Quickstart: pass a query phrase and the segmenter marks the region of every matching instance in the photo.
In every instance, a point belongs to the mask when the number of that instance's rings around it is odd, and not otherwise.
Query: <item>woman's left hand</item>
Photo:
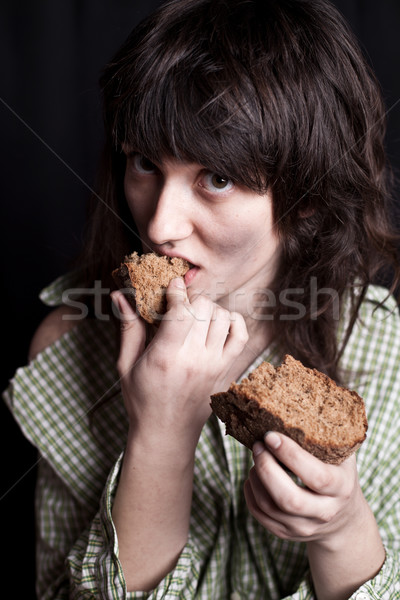
[[[333,535],[350,524],[365,501],[359,486],[355,455],[351,456],[340,465],[333,465],[324,463],[303,449],[295,442],[286,436],[272,431],[265,436],[264,443],[258,441],[253,447],[254,465],[245,486],[245,496],[250,512],[268,530],[281,538],[305,542]],[[300,478],[305,487],[299,486],[288,473],[283,466]]]
[[[346,600],[367,581],[379,572],[385,559],[385,552],[374,515],[364,497],[359,483],[355,455],[350,456],[340,465],[326,464],[304,450],[290,438],[272,431],[265,436],[264,443],[258,442],[253,446],[254,465],[245,484],[245,495],[248,507],[253,516],[269,531],[281,538],[306,543],[309,563],[314,587],[318,600]],[[285,467],[301,480],[301,484],[296,483]]]

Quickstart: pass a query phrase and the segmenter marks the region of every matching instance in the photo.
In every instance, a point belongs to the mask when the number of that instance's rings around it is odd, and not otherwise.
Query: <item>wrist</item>
[[[331,531],[326,531],[317,539],[310,541],[309,546],[318,548],[321,551],[331,552],[333,553],[342,551],[344,546],[360,540],[365,540],[369,538],[380,538],[375,518],[360,489],[359,500],[355,505],[352,512],[348,514],[338,526]]]
[[[186,436],[182,436],[170,428],[167,430],[157,431],[153,428],[146,430],[139,429],[138,427],[130,427],[128,433],[127,442],[125,450],[125,460],[132,460],[134,465],[141,465],[142,468],[161,469],[165,474],[169,470],[185,470],[193,467],[195,452],[199,436],[194,434],[190,437]]]
[[[358,588],[378,574],[385,560],[386,554],[373,513],[365,500],[357,515],[344,526],[336,531],[328,534],[320,539],[307,542],[307,550],[314,586],[319,600],[344,600],[352,595]]]

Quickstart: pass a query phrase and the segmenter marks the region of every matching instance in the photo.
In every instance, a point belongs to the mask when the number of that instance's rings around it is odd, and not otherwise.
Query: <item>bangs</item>
[[[160,24],[140,27],[127,42],[132,49],[127,60],[127,53],[122,49],[123,61],[115,60],[111,68],[118,66],[117,72],[106,74],[108,82],[103,91],[111,94],[110,83],[119,82],[111,102],[106,102],[109,108],[108,125],[115,146],[127,145],[156,163],[163,157],[169,156],[181,161],[194,162],[249,188],[262,193],[268,186],[268,174],[265,166],[273,162],[263,151],[264,147],[274,148],[274,141],[265,139],[270,128],[266,125],[261,102],[250,69],[246,67],[243,57],[235,56],[236,49],[227,57],[225,48],[235,44],[220,44],[215,32],[216,26],[214,21],[208,36],[204,36],[204,25],[197,22],[197,26],[203,33],[198,35],[187,25],[182,29],[178,23],[164,31]]]
[[[158,82],[148,94],[144,94],[133,110],[122,116],[122,129],[125,133],[124,142],[155,162],[163,156],[170,156],[180,161],[194,162],[249,187],[262,188],[262,174],[257,172],[254,160],[249,159],[255,155],[243,121],[248,119],[242,108],[236,107],[236,112],[229,111],[225,105],[233,103],[228,91],[223,91],[210,99],[210,95],[206,93],[204,99],[197,85],[198,80],[195,75],[192,81],[185,80],[182,84],[171,81]]]
[[[192,78],[179,83],[180,75],[177,82],[166,79],[162,82],[157,81],[153,89],[135,99],[135,107],[122,116],[122,129],[125,133],[124,142],[156,163],[161,157],[170,156],[180,161],[194,162],[250,188],[261,190],[265,185],[265,174],[258,171],[256,157],[257,145],[254,141],[254,127],[246,111],[246,106],[238,106],[229,90],[216,91],[212,97],[206,90],[198,88],[199,79],[193,71]],[[234,111],[230,108],[235,101]]]

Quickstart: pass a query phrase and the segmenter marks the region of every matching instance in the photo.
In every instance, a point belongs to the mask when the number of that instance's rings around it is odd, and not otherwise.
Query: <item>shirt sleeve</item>
[[[344,353],[342,364],[345,369],[346,386],[356,390],[363,398],[365,402],[368,421],[367,439],[358,451],[357,460],[360,483],[365,497],[375,516],[386,552],[386,559],[378,574],[355,591],[350,600],[397,600],[400,596],[400,483],[399,456],[400,430],[400,325],[399,307],[392,297],[387,298],[388,291],[382,288],[372,287],[368,291],[359,316]],[[305,577],[295,594],[289,597],[293,600],[311,600],[315,598],[310,577]]]
[[[174,571],[167,575],[152,592],[127,592],[122,567],[118,559],[118,541],[111,513],[113,500],[117,484],[122,455],[111,470],[97,513],[93,518],[88,517],[85,509],[75,498],[46,461],[42,458],[39,465],[36,502],[38,532],[37,539],[37,583],[38,597],[44,600],[60,600],[70,598],[94,597],[107,599],[114,598],[132,600],[156,600],[173,597],[193,597],[200,571],[200,561],[194,544],[190,538],[180,556]]]
[[[399,553],[395,551],[387,552],[387,554],[385,562],[377,576],[368,581],[355,591],[349,600],[397,600],[400,596],[399,569]],[[314,591],[310,572],[308,573],[298,588],[295,594],[286,597],[284,600],[318,600]]]
[[[114,393],[118,383],[118,375],[115,367],[114,334],[112,329],[89,319],[63,336],[42,352],[26,366],[18,369],[3,397],[27,439],[38,449],[39,458],[36,494],[37,591],[40,600],[60,600],[68,598],[161,598],[175,596],[195,588],[201,572],[197,553],[191,537],[183,550],[173,573],[169,574],[152,593],[128,594],[118,556],[118,542],[111,516],[111,509],[118,478],[127,427],[125,410],[120,393]],[[193,597],[192,591],[188,591],[186,596]]]
[[[400,321],[399,308],[392,296],[387,298],[388,291],[382,288],[374,287],[369,289],[366,299],[361,309],[360,317],[345,352],[344,358],[350,373],[348,386],[354,388],[364,398],[369,426],[366,440],[358,452],[357,459],[360,483],[365,497],[374,514],[386,552],[386,559],[379,573],[353,594],[352,600],[381,599],[393,600],[400,596],[400,472],[398,465],[400,430]]]

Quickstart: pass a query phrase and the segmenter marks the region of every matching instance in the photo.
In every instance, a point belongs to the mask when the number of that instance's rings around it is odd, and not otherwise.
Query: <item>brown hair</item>
[[[170,0],[135,29],[102,74],[106,141],[99,192],[102,201],[96,201],[84,257],[90,268],[89,278],[99,277],[110,284],[110,272],[126,253],[138,248],[138,237],[121,188],[126,160],[120,146],[125,142],[155,162],[164,155],[198,163],[260,193],[272,190],[275,222],[283,244],[282,259],[274,290],[296,289],[296,301],[306,308],[302,319],[283,318],[289,307],[278,302],[273,312],[276,335],[283,348],[309,366],[314,366],[338,379],[337,321],[332,312],[331,295],[321,296],[316,311],[311,308],[311,281],[316,281],[319,288],[335,289],[340,300],[348,289],[353,299],[353,323],[366,286],[384,265],[392,265],[395,283],[399,277],[395,236],[388,225],[388,177],[384,150],[385,114],[378,84],[340,13],[326,0]],[[353,293],[356,284],[360,293]]]

